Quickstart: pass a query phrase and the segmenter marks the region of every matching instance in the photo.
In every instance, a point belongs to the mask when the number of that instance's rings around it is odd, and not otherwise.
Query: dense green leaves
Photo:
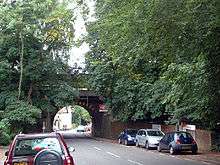
[[[220,116],[219,110],[220,106],[219,98],[220,80],[219,68],[220,64],[219,37],[218,2],[217,0],[132,0],[123,1],[108,0],[100,0],[96,2],[96,21],[88,24],[87,28],[89,33],[87,39],[90,44],[91,51],[87,55],[88,68],[91,74],[90,83],[92,88],[108,98],[108,102],[112,108],[112,112],[115,118],[125,120],[143,120],[159,122],[163,122],[167,120],[175,121],[183,117],[189,118],[191,122],[212,128],[219,122]]]
[[[4,124],[7,120],[9,132],[27,131],[29,127],[32,127],[32,132],[39,122],[39,118],[47,116],[49,111],[54,113],[61,107],[73,104],[73,101],[77,94],[75,90],[71,85],[71,77],[68,73],[69,69],[67,62],[69,58],[69,50],[73,43],[74,32],[73,29],[74,17],[73,12],[68,6],[67,1],[59,2],[56,0],[24,0],[20,1],[8,1],[0,2],[0,88],[0,122]]]
[[[91,117],[87,110],[82,107],[75,105],[76,106],[72,107],[72,121],[74,125],[74,127],[76,127],[80,125],[85,125],[91,123]]]

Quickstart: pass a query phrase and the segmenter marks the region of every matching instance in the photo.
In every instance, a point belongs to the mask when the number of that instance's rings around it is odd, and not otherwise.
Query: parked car
[[[81,125],[80,125],[73,130],[75,130],[75,134],[76,133],[82,134],[86,132],[85,130],[85,126]]]
[[[49,133],[45,134],[20,134],[15,137],[10,146],[8,151],[5,154],[7,157],[4,163],[4,165],[34,165],[34,161],[36,157],[37,154],[41,153],[41,151],[45,151],[45,150],[53,152],[59,154],[62,159],[63,165],[74,165],[74,162],[72,156],[71,156],[69,151],[73,152],[75,150],[72,147],[68,148],[62,136],[58,133]]]
[[[160,141],[157,149],[159,152],[163,150],[169,150],[170,154],[175,154],[176,152],[185,151],[190,151],[194,154],[196,154],[198,150],[197,144],[195,140],[193,138],[190,133],[181,131],[179,132],[171,132],[166,134]]]
[[[122,132],[121,132],[118,138],[118,143],[121,144],[121,143],[127,145],[134,145],[135,143],[135,139],[137,132],[137,130],[135,129],[126,129]]]
[[[147,149],[153,148],[157,148],[158,145],[160,140],[163,138],[164,134],[162,131],[155,129],[140,129],[137,134],[136,137],[136,146],[139,147],[137,146],[142,146],[146,148]]]

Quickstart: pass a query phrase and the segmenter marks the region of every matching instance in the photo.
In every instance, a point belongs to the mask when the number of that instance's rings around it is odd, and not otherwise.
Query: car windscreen
[[[163,136],[163,133],[160,131],[147,131],[148,136]]]
[[[44,137],[46,138],[42,138],[26,139],[20,139],[16,141],[16,143],[14,151],[14,156],[22,156],[35,155],[40,151],[44,149],[48,149],[57,151],[58,153],[63,154],[61,146],[57,138],[53,137]]]
[[[137,134],[137,130],[127,130],[127,134],[132,135],[136,135]]]

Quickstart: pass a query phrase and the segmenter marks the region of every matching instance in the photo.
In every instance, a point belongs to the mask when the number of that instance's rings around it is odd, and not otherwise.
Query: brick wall
[[[151,124],[140,122],[125,123],[118,121],[111,123],[111,135],[108,137],[106,138],[115,139],[118,137],[119,133],[123,131],[124,129],[131,128],[137,129],[146,128],[152,128],[152,124]],[[212,143],[212,132],[210,131],[198,129],[195,132],[195,139],[198,145],[199,150],[202,151],[208,151],[211,149]],[[176,128],[175,125],[161,125],[161,130],[165,133],[173,131],[175,131]]]
[[[161,125],[161,130],[165,133],[175,131],[176,129],[175,125]]]
[[[210,131],[198,129],[196,129],[195,135],[195,139],[198,145],[199,150],[202,151],[209,151],[211,149],[212,143],[212,132]]]
[[[139,122],[135,122],[125,123],[117,121],[116,122],[112,122],[111,125],[111,137],[109,138],[114,139],[116,139],[120,133],[121,132],[125,129],[130,128],[136,129],[147,128],[152,128],[152,125],[147,123]]]

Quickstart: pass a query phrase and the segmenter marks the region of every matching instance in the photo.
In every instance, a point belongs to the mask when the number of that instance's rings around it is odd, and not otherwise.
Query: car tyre
[[[192,154],[195,155],[197,154],[197,150],[192,150]]]
[[[34,165],[48,164],[47,160],[48,162],[47,158],[50,157],[50,161],[54,163],[52,164],[63,164],[63,162],[62,155],[56,151],[45,149],[41,151],[35,156],[34,161]]]
[[[171,146],[169,150],[170,154],[173,155],[175,154],[175,151],[173,147]]]
[[[149,150],[150,149],[149,144],[148,140],[147,142],[146,140],[145,147],[145,148]]]
[[[137,139],[135,144],[137,148],[138,147],[140,146],[138,140]]]
[[[157,146],[157,151],[160,152],[162,151],[160,145]]]

